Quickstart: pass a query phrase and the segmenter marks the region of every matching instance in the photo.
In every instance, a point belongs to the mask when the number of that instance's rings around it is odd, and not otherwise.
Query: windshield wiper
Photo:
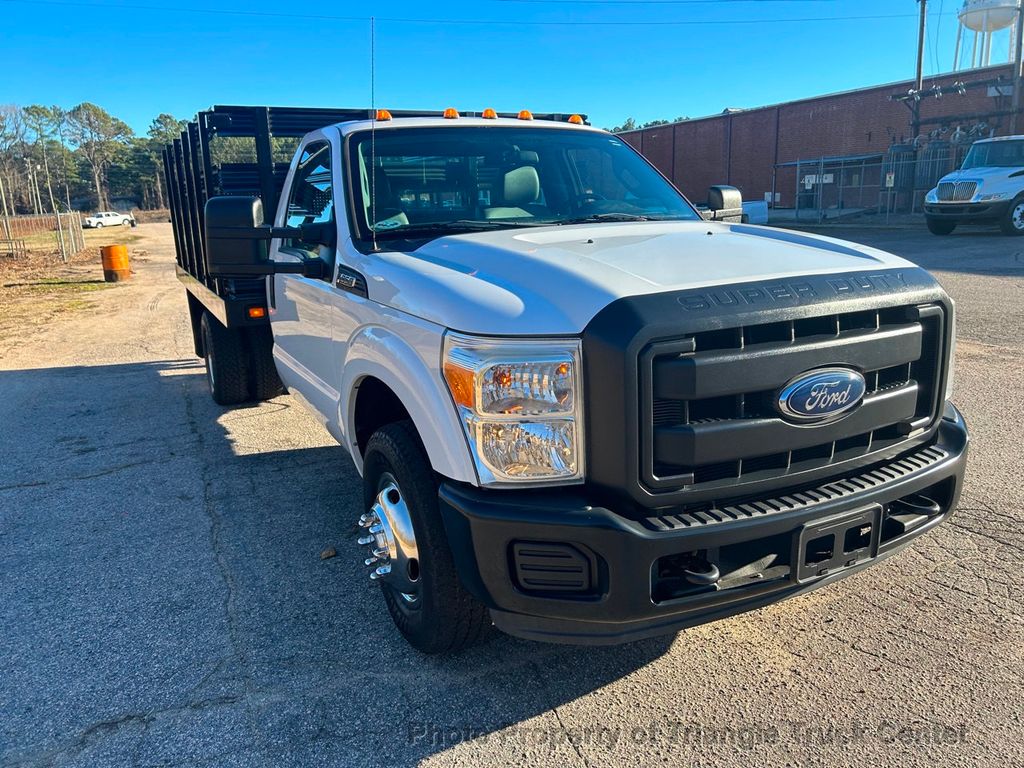
[[[563,225],[587,223],[616,222],[651,221],[650,217],[645,215],[625,213],[621,212],[607,212],[605,213],[599,213],[573,218],[563,219],[555,221],[549,222],[550,224]]]
[[[529,222],[502,220],[475,220],[463,219],[454,221],[440,222],[428,222],[375,229],[377,237],[384,235],[391,235],[404,236],[416,233],[461,232],[490,231],[508,228],[542,226],[541,224]]]

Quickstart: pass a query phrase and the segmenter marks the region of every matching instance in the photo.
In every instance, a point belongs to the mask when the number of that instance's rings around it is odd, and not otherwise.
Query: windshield
[[[981,167],[1024,167],[1024,140],[1013,140],[1011,141],[1000,141],[974,144],[970,150],[962,166],[963,171]]]
[[[699,220],[699,215],[666,180],[621,139],[608,134],[580,130],[520,127],[402,128],[378,130],[372,143],[369,131],[353,135],[350,144],[350,166],[359,176],[353,185],[356,231],[361,239],[370,240],[371,221],[377,240],[422,238],[469,231],[588,222],[636,220]]]

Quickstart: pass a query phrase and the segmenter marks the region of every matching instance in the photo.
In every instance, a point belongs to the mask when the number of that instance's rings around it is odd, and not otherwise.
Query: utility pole
[[[1024,49],[1024,10],[1018,2],[1016,25],[1014,60],[1014,80],[1012,100],[1011,134],[1017,134],[1019,113],[1021,106],[1021,92],[1024,87],[1024,57],[1022,53]]]
[[[923,74],[927,10],[927,0],[918,0],[920,8],[918,48],[914,99],[911,104],[912,110],[912,128],[913,138],[917,137],[920,127],[920,108],[923,86]]]

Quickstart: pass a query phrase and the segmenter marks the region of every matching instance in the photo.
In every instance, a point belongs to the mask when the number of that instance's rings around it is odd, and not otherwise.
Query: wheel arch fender
[[[395,395],[415,426],[434,471],[452,480],[477,484],[477,477],[464,434],[440,371],[440,334],[423,334],[411,344],[392,330],[378,325],[363,326],[350,338],[343,370],[339,415],[344,431],[345,443],[358,469],[362,473],[362,452],[357,431],[356,418],[360,387],[372,379],[379,381]]]

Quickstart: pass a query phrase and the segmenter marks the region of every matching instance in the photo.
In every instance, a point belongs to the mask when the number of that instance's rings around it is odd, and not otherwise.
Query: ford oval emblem
[[[858,371],[839,367],[814,370],[800,375],[789,382],[779,393],[777,407],[783,417],[793,422],[808,423],[835,419],[849,412],[862,402],[866,389],[865,379]]]

